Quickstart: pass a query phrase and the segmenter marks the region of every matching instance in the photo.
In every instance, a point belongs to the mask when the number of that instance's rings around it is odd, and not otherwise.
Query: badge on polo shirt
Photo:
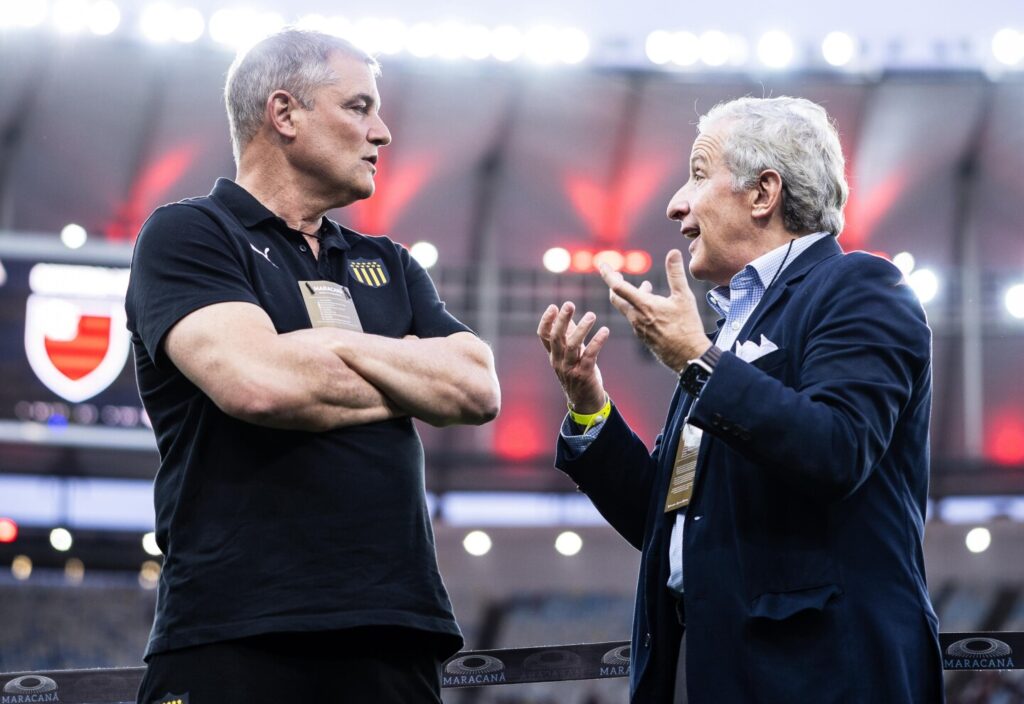
[[[313,327],[334,327],[359,332],[363,331],[350,291],[346,286],[330,281],[299,281],[298,284]]]
[[[166,694],[153,702],[151,704],[189,704],[189,694],[187,691],[186,693],[179,695],[171,693]]]
[[[702,430],[686,423],[680,435],[673,471],[671,475],[666,503],[664,511],[668,513],[687,506],[691,499],[699,450],[702,434]]]
[[[348,262],[349,269],[354,279],[359,283],[372,288],[378,288],[386,286],[390,281],[390,277],[386,267],[382,259],[376,258],[374,259],[353,259]]]

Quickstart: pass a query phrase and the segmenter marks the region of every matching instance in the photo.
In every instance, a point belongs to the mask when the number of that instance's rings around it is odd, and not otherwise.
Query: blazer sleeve
[[[852,493],[865,481],[886,452],[902,415],[911,403],[927,403],[930,396],[914,390],[930,382],[931,335],[921,305],[896,268],[883,259],[858,253],[843,256],[824,286],[816,286],[811,304],[800,310],[805,320],[793,322],[806,328],[804,344],[792,346],[802,357],[788,362],[795,366],[795,384],[789,386],[729,352],[724,353],[693,409],[690,420],[779,480],[826,500],[838,500]]]
[[[601,431],[582,453],[574,454],[563,437],[559,438],[555,466],[572,478],[613,528],[637,549],[642,549],[647,516],[650,506],[662,436],[658,436],[653,453],[649,452],[646,446],[629,427],[613,404],[612,410]]]

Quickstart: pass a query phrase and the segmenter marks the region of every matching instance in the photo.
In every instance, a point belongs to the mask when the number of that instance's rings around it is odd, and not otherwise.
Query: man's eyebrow
[[[698,166],[706,164],[706,160],[703,154],[696,154],[691,157],[690,162],[690,166],[692,170]]]

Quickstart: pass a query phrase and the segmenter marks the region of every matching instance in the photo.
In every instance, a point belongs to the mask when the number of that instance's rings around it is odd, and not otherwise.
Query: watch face
[[[683,388],[694,397],[698,396],[709,376],[708,372],[699,365],[691,362],[683,372],[680,378],[680,383]]]

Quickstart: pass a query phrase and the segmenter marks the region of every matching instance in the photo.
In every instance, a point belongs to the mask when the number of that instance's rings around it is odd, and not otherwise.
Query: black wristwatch
[[[722,354],[721,349],[713,345],[699,357],[689,361],[679,375],[679,381],[682,388],[694,398],[698,397],[710,377]]]

